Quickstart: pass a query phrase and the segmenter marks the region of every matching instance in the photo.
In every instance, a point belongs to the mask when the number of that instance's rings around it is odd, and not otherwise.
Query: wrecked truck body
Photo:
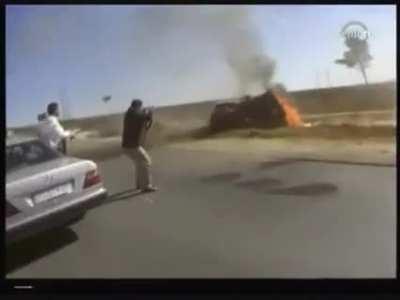
[[[210,119],[210,129],[214,132],[222,131],[231,129],[248,128],[262,128],[269,129],[287,126],[297,125],[291,121],[295,120],[300,123],[301,119],[293,105],[288,102],[285,94],[277,89],[271,89],[263,94],[253,97],[247,96],[241,101],[237,103],[233,102],[224,103],[216,105]]]

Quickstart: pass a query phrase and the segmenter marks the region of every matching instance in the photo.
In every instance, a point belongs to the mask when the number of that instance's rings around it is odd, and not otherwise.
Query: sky
[[[366,71],[370,83],[396,80],[396,10],[394,5],[328,5],[174,6],[84,6],[8,5],[6,9],[6,114],[7,126],[19,126],[36,123],[37,114],[44,112],[48,103],[54,101],[62,102],[63,118],[74,118],[120,112],[125,111],[133,98],[141,98],[147,107],[238,97],[242,91],[238,71],[229,62],[227,53],[241,52],[242,56],[257,54],[266,55],[276,63],[272,79],[272,83],[281,83],[289,90],[298,90],[358,84],[363,84],[361,72],[334,63],[346,50],[340,31],[348,21],[361,21],[368,27],[370,52],[374,60]],[[106,95],[112,95],[111,101],[105,103],[100,100]]]

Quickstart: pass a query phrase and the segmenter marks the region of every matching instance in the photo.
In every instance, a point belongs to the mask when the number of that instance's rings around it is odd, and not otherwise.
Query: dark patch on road
[[[137,189],[129,189],[124,191],[109,195],[100,205],[103,205],[116,202],[118,201],[127,200],[144,193],[141,190]]]
[[[298,161],[299,160],[289,159],[284,159],[286,160],[274,161],[268,161],[260,163],[259,168],[260,169],[264,170],[265,169],[270,169],[278,167],[283,166],[290,164],[297,163]]]
[[[342,160],[330,160],[314,158],[296,158],[292,160],[294,161],[301,162],[306,162],[330,164],[340,164],[349,165],[364,166],[385,167],[393,167],[395,166],[395,162],[391,163],[379,162],[357,162]]]
[[[7,274],[25,266],[37,260],[61,249],[68,245],[77,241],[78,237],[75,232],[68,228],[61,228],[46,232],[10,245],[6,248],[6,272]]]
[[[226,173],[223,173],[210,176],[203,177],[202,180],[203,182],[210,183],[230,182],[240,178],[241,174],[238,172],[230,172]]]
[[[336,185],[329,183],[312,183],[310,184],[305,184],[286,188],[282,188],[270,190],[268,192],[269,194],[282,195],[305,196],[320,196],[330,194],[337,192],[338,188]]]
[[[238,182],[235,184],[236,186],[252,190],[259,191],[267,191],[271,189],[272,187],[276,187],[282,184],[282,181],[277,179],[271,178],[260,178],[262,179],[251,180]]]
[[[396,163],[374,162],[356,162],[343,160],[339,160],[311,158],[304,158],[298,157],[300,158],[292,158],[278,161],[274,161],[260,162],[259,169],[265,170],[291,164],[303,162],[319,163],[332,164],[341,164],[352,165],[365,166],[388,167],[394,167]],[[382,150],[386,153],[390,151]]]
[[[127,197],[142,193],[141,192],[141,190],[137,189],[129,189],[124,191],[109,195],[109,196],[106,201],[106,202],[110,201],[114,201],[122,199],[124,199]]]

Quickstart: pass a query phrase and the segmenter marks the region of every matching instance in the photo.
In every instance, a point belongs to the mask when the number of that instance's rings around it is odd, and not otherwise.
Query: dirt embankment
[[[394,110],[396,107],[396,83],[392,81],[393,82],[387,82],[367,85],[360,85],[341,87],[319,89],[298,91],[292,92],[293,99],[301,114],[323,114],[330,113],[353,112],[371,111],[378,110]]]
[[[279,140],[301,140],[307,143],[318,140],[342,141],[351,143],[376,142],[395,145],[395,125],[396,87],[394,82],[366,86],[362,85],[358,86],[292,92],[291,94],[296,106],[305,122],[311,122],[314,126],[303,128],[280,128],[272,130],[248,129],[230,131],[215,135],[209,134],[208,123],[212,111],[217,101],[212,101],[156,108],[154,114],[155,121],[147,137],[147,147],[151,147],[174,143],[216,140],[229,138]],[[101,116],[63,121],[63,125],[68,129],[80,129],[77,139],[70,142],[69,151],[71,155],[87,158],[104,158],[121,154],[120,148],[123,117],[123,113]],[[33,127],[18,128],[14,131],[34,134],[37,130]]]
[[[297,91],[290,93],[295,105],[303,117],[318,115],[322,115],[351,112],[351,117],[358,113],[369,111],[394,111],[396,107],[396,86],[395,82],[384,82],[386,83],[372,84],[368,86],[363,85],[344,87]],[[154,113],[155,125],[150,134],[155,136],[151,139],[157,140],[166,134],[177,132],[177,133],[203,127],[207,125],[215,104],[222,101],[215,100],[196,103],[191,103],[180,105],[161,107],[156,108]],[[76,119],[63,121],[63,125],[67,128],[72,129],[79,129],[88,136],[96,137],[111,137],[120,135],[122,131],[122,126],[123,114],[117,114]],[[19,128],[13,128],[17,131],[28,133],[35,133],[35,128],[31,126]]]

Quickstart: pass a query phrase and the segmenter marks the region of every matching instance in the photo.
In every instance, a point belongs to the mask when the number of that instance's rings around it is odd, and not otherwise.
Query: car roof
[[[33,135],[32,135],[13,134],[11,136],[7,137],[6,142],[6,147],[11,146],[19,144],[38,140],[38,137]]]

